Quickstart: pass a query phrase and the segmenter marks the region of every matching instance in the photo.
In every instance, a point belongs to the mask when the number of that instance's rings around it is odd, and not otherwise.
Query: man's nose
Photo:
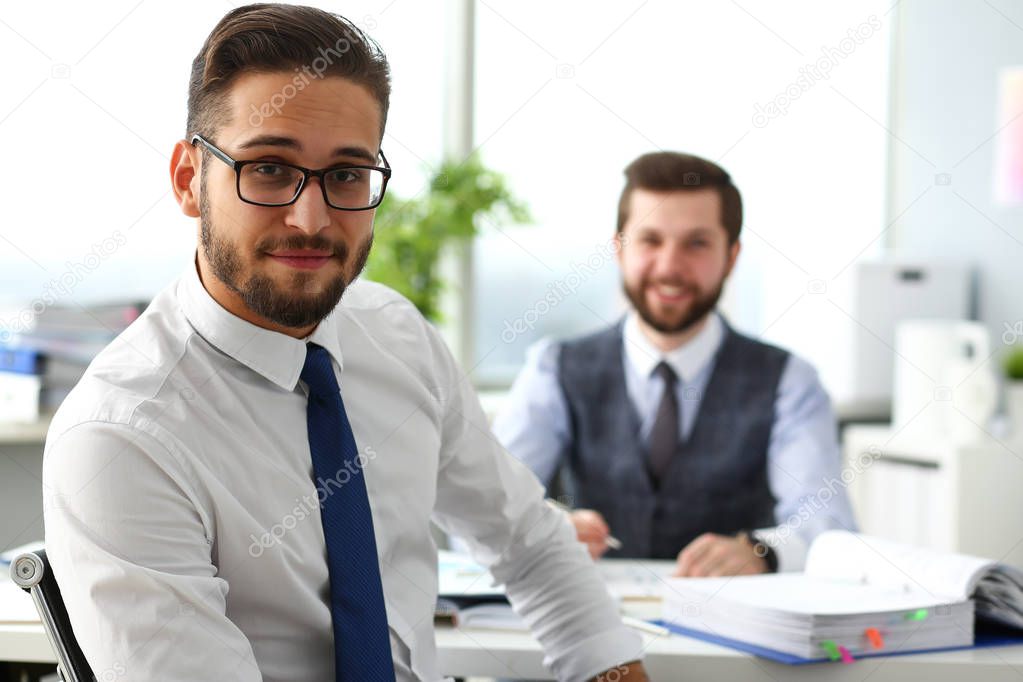
[[[300,229],[308,234],[316,234],[330,224],[330,213],[331,209],[326,203],[319,179],[311,177],[303,187],[298,199],[289,208],[287,221],[290,226]]]
[[[684,249],[679,245],[672,242],[666,242],[659,250],[656,256],[654,264],[655,274],[662,275],[678,275],[684,268]]]

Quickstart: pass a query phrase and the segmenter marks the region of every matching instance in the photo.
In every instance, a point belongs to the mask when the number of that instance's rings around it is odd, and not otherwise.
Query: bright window
[[[482,383],[499,385],[513,379],[529,344],[544,335],[567,336],[612,323],[623,311],[617,266],[604,250],[614,228],[623,167],[637,155],[658,149],[687,151],[716,160],[731,173],[743,195],[746,212],[742,253],[722,307],[736,327],[789,348],[815,362],[831,392],[840,396],[849,384],[850,331],[849,264],[881,250],[884,214],[889,35],[889,3],[623,2],[597,12],[591,3],[504,2],[481,2],[477,17],[477,138],[487,163],[505,172],[534,213],[535,225],[489,229],[476,247],[476,376]]]

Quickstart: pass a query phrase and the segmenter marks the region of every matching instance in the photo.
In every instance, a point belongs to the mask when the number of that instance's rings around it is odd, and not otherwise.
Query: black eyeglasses
[[[318,177],[325,202],[331,207],[339,210],[356,211],[374,209],[382,200],[392,171],[381,149],[380,156],[384,166],[352,164],[343,164],[316,170],[277,161],[247,160],[236,160],[200,135],[193,134],[190,141],[193,146],[200,143],[219,159],[236,171],[237,178],[236,187],[239,198],[246,203],[262,206],[279,207],[292,204],[297,200],[310,177]]]

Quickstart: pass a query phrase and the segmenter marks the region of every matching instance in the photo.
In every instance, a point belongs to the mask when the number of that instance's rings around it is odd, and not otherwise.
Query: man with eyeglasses
[[[408,301],[382,286],[356,280],[371,250],[374,214],[392,173],[380,148],[390,92],[388,62],[375,43],[344,18],[304,6],[256,5],[231,10],[214,29],[192,65],[187,134],[174,148],[170,167],[173,190],[184,214],[197,220],[200,247],[183,277],[159,294],[141,318],[99,355],[54,418],[46,443],[44,477],[47,550],[77,637],[98,679],[317,681],[439,680],[432,623],[437,589],[437,558],[429,521],[468,539],[477,559],[489,566],[546,650],[546,662],[560,680],[583,680],[608,672],[644,681],[639,636],[624,627],[594,568],[562,514],[548,506],[533,475],[494,443],[477,398],[437,334]]]

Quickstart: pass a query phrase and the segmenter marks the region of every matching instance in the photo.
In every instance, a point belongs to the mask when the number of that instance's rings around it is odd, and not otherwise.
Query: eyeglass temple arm
[[[231,167],[235,169],[237,162],[224,152],[200,135],[195,133],[191,137],[191,143],[194,147],[198,141],[201,143],[216,157]]]

